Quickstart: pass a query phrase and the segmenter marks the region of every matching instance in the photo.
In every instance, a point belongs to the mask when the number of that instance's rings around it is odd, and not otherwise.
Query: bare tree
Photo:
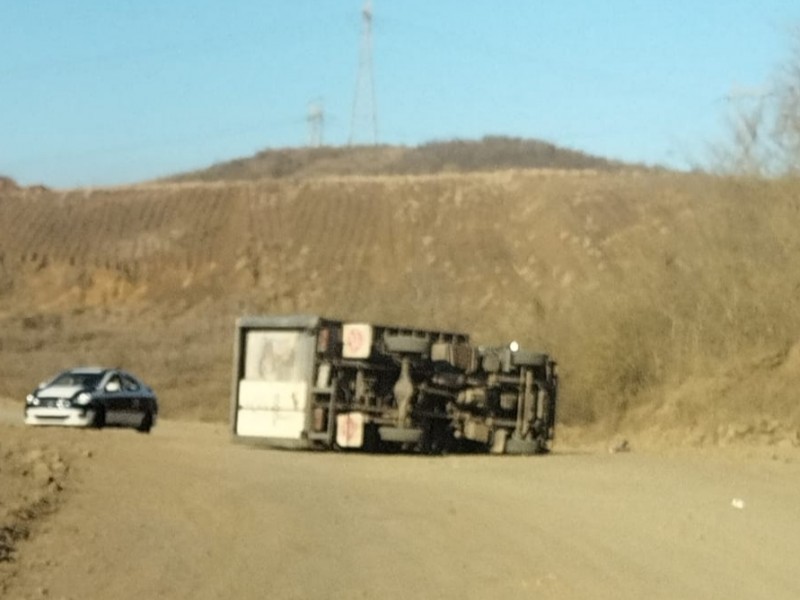
[[[776,102],[773,134],[780,151],[781,164],[779,166],[782,172],[795,175],[800,174],[800,25],[794,29],[794,42],[790,59],[782,68],[777,79],[775,102]]]
[[[728,116],[728,139],[711,147],[712,168],[718,172],[759,176],[800,175],[800,25],[792,33],[793,44],[791,53],[767,87],[762,90],[745,92],[735,91],[728,97],[730,108]]]

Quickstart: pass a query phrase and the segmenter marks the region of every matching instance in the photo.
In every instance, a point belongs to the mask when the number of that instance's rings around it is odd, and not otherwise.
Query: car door
[[[147,407],[142,396],[143,390],[140,383],[127,373],[120,373],[126,416],[126,423],[132,425],[139,425]]]
[[[124,422],[126,410],[126,401],[124,394],[122,380],[119,373],[113,372],[109,377],[104,386],[103,394],[105,410],[106,423],[111,424],[119,424]]]

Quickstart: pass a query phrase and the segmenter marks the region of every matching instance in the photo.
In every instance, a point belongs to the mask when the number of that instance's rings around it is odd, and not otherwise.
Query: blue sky
[[[309,142],[308,106],[318,100],[325,107],[324,144],[337,145],[371,140],[371,130],[361,118],[351,127],[362,33],[361,0],[169,0],[0,0],[0,172],[24,184],[42,183],[54,187],[109,185],[141,181],[251,155],[262,149],[303,146]],[[417,0],[373,0],[373,70],[379,142],[412,145],[434,140],[502,135],[535,138],[616,159],[685,168],[704,158],[706,143],[721,137],[730,93],[762,88],[791,50],[791,28],[800,22],[798,0],[653,1]]]

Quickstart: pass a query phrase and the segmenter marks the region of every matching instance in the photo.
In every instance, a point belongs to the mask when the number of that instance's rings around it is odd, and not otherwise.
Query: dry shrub
[[[708,375],[729,377],[725,366],[744,359],[783,352],[800,339],[800,236],[795,229],[800,215],[800,183],[790,180],[769,182],[690,175],[593,173],[590,177],[537,172],[511,171],[493,174],[410,177],[339,177],[309,181],[149,186],[111,191],[48,193],[22,201],[12,195],[0,201],[0,251],[4,276],[11,282],[0,297],[3,328],[0,392],[19,396],[53,370],[79,362],[119,362],[152,383],[163,398],[166,415],[224,419],[227,414],[234,318],[245,313],[292,312],[317,313],[339,318],[467,331],[477,343],[504,343],[516,338],[523,346],[552,352],[561,363],[564,387],[561,417],[564,422],[618,421],[631,410],[667,402],[669,391]],[[786,388],[777,386],[761,408],[777,415],[791,415]],[[21,319],[47,313],[62,315],[61,327],[23,328]],[[690,420],[698,420],[701,406],[712,420],[725,398],[714,396],[692,408]],[[26,247],[49,259],[43,267],[22,253]],[[756,365],[747,378],[768,368]]]
[[[369,175],[417,175],[447,172],[463,173],[512,169],[583,169],[616,170],[632,165],[610,160],[536,140],[498,136],[487,136],[480,140],[452,140],[434,141],[415,147],[403,147],[383,145],[367,146],[267,149],[252,157],[216,164],[204,170],[174,176],[166,179],[173,182],[192,181],[237,181],[273,178]]]

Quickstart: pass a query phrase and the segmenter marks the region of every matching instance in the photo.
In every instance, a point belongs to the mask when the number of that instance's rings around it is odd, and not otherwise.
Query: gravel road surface
[[[453,456],[435,457],[275,451],[232,444],[225,426],[163,421],[148,436],[125,430],[30,430],[44,442],[74,449],[59,510],[40,519],[0,573],[9,600],[46,597],[65,600],[166,598],[219,599],[308,598],[438,598],[679,599],[800,599],[800,482],[800,457],[793,454],[776,458],[760,452],[701,450],[619,453],[559,448],[548,457]]]

